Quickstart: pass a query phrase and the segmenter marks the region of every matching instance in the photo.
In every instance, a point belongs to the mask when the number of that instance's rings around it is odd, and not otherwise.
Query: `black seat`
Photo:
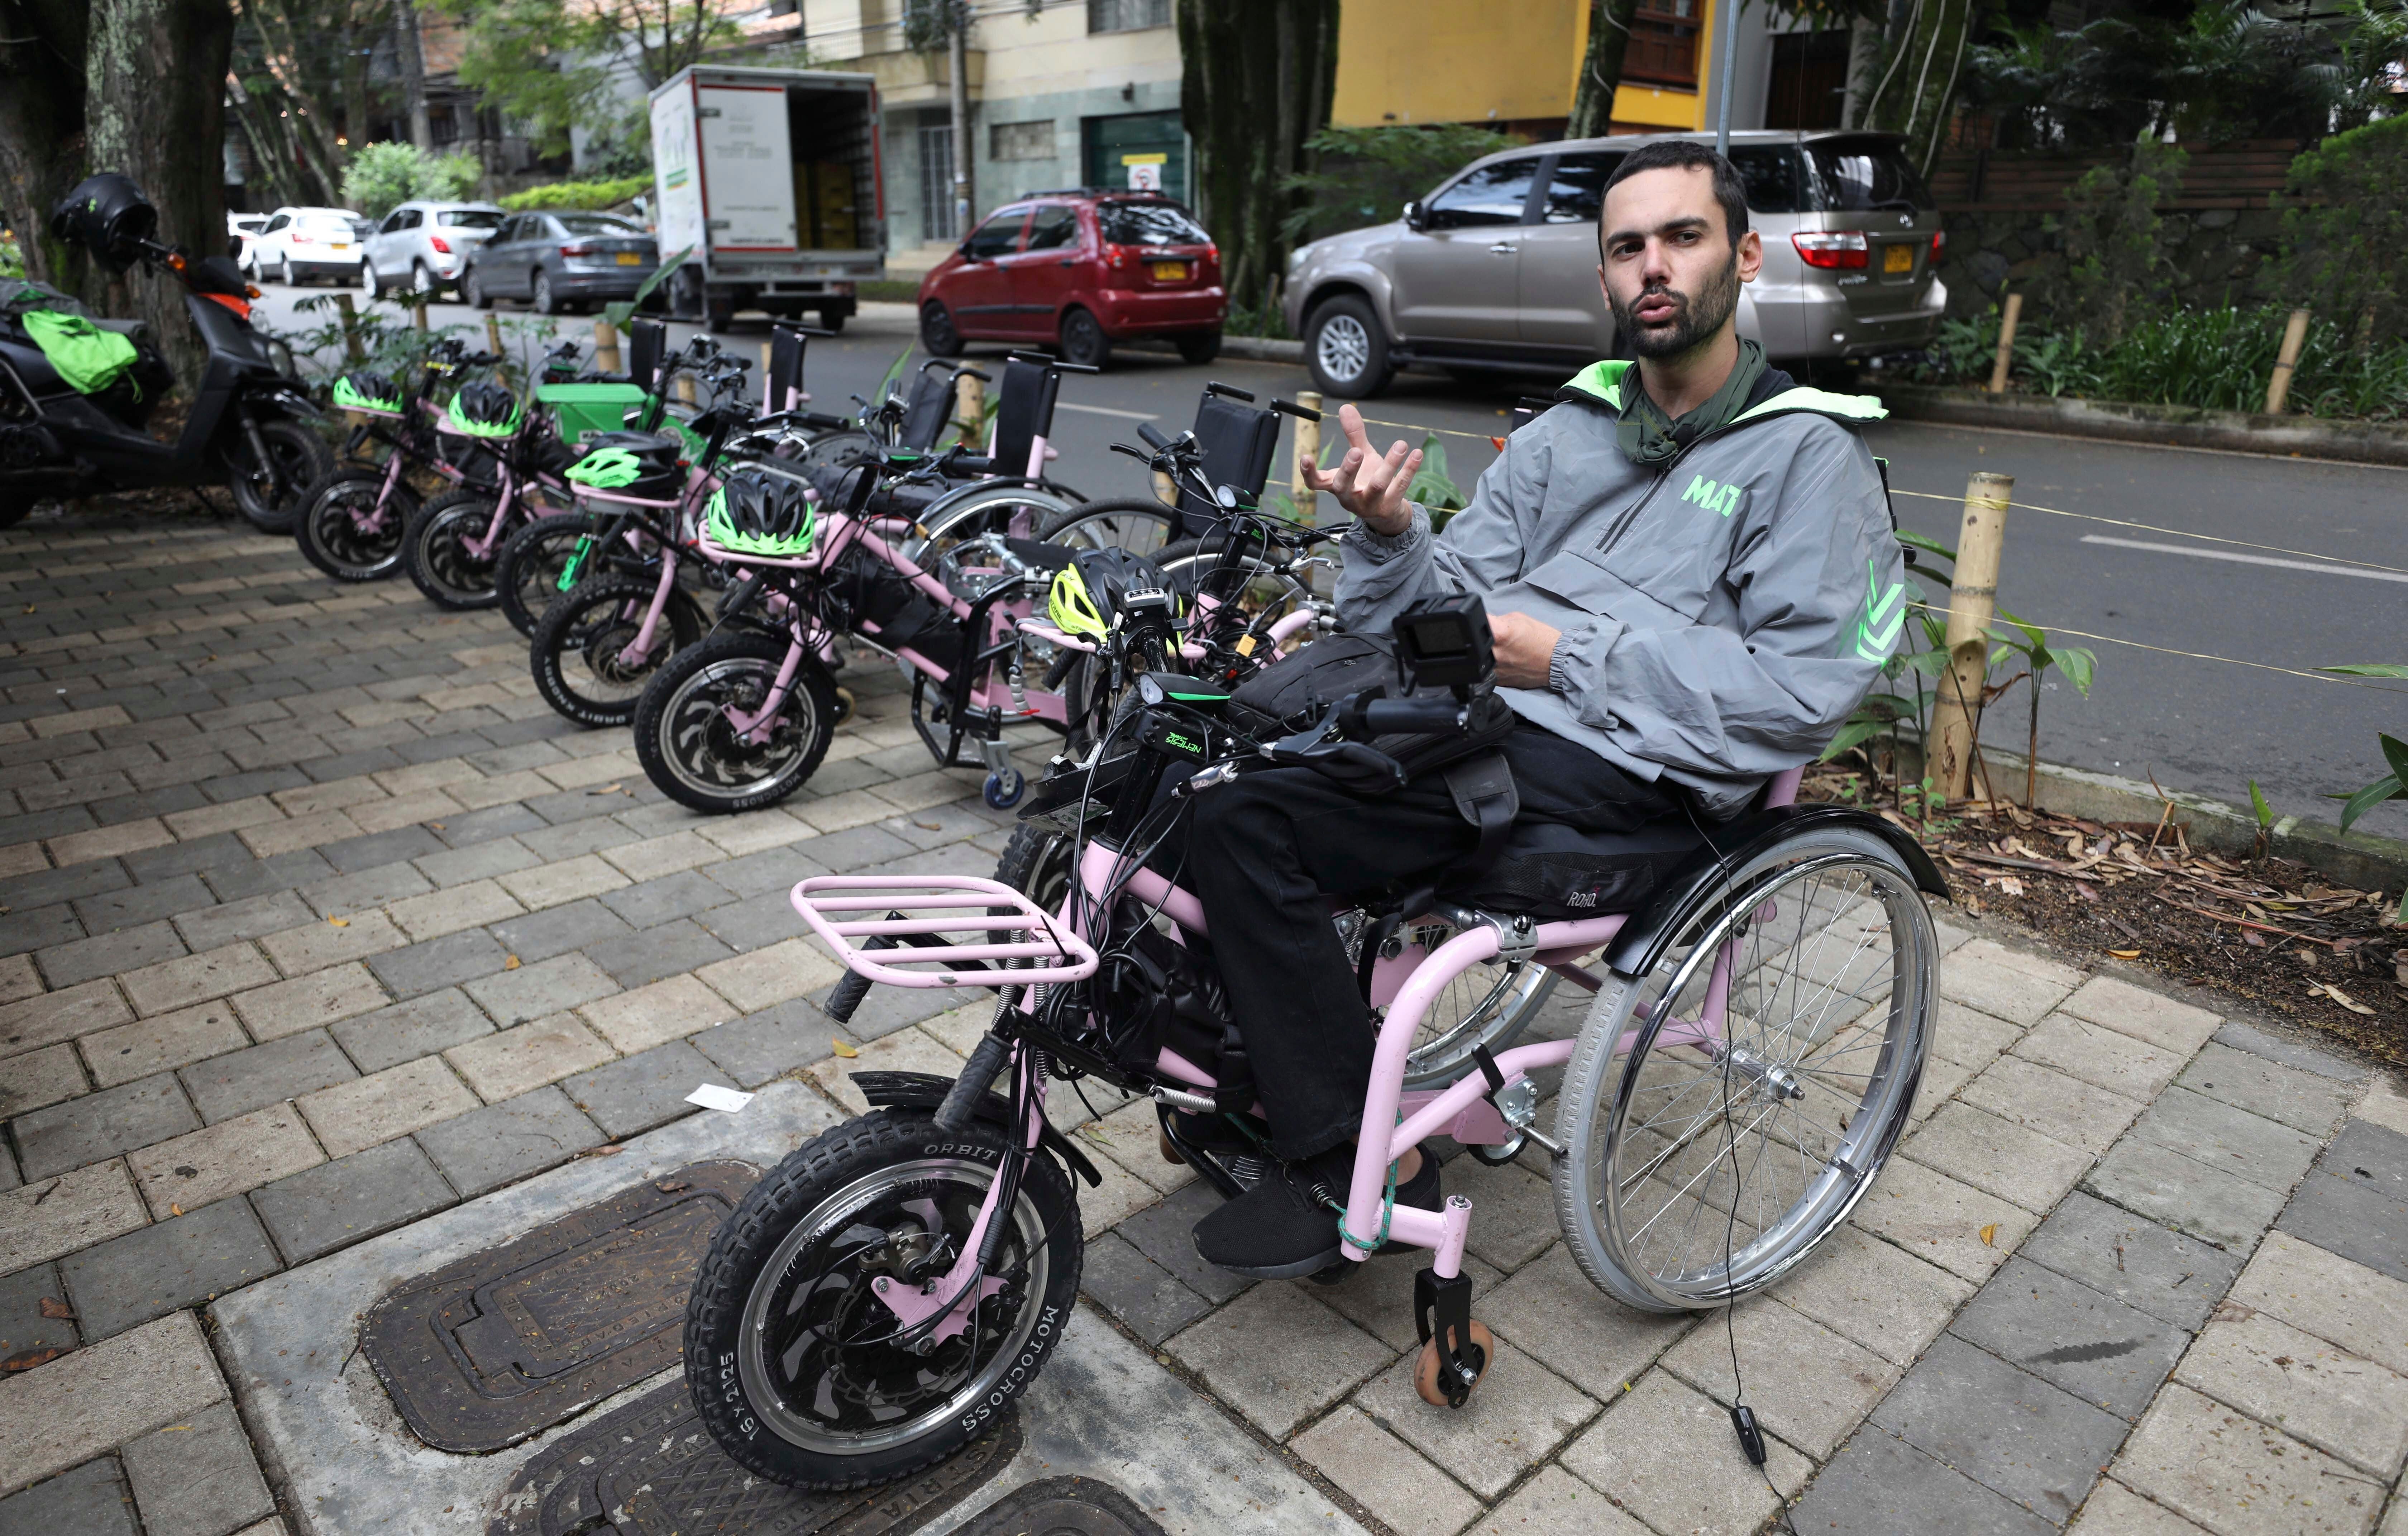
[[[1546,921],[1561,921],[1638,911],[1652,899],[1667,879],[1708,845],[1695,824],[1684,819],[1651,823],[1627,833],[1586,832],[1555,824],[1521,822],[1509,832],[1504,850],[1486,871],[1467,882],[1440,888],[1443,899],[1478,910]]]
[[[905,403],[896,446],[926,452],[933,449],[952,416],[955,395],[954,376],[941,364],[925,365],[914,378]]]
[[[991,458],[995,473],[1009,478],[1025,477],[1036,438],[1050,437],[1060,377],[1046,363],[1025,361],[1015,357],[1007,360],[998,390],[994,446]]]
[[[1212,487],[1232,487],[1243,507],[1256,507],[1267,482],[1279,435],[1278,415],[1222,395],[1219,386],[1209,386],[1198,407],[1193,430],[1201,452],[1201,468]],[[1218,526],[1223,518],[1217,506],[1205,501],[1196,491],[1182,483],[1178,494],[1181,537],[1200,538]]]

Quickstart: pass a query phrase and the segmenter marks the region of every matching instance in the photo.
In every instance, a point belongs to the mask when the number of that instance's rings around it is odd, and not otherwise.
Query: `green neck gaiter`
[[[1709,400],[1674,421],[1648,396],[1637,367],[1629,371],[1629,394],[1617,426],[1617,445],[1635,465],[1655,468],[1668,463],[1698,438],[1726,425],[1740,413],[1769,366],[1761,347],[1754,340],[1742,337],[1739,342],[1739,359],[1721,389]]]

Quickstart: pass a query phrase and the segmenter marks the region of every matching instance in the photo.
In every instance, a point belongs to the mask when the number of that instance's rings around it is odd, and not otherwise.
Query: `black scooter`
[[[173,378],[140,322],[94,321],[136,343],[138,360],[115,385],[89,395],[67,384],[22,325],[0,318],[0,529],[16,524],[39,500],[163,486],[228,485],[244,518],[265,532],[292,531],[304,490],[335,467],[334,452],[308,421],[323,414],[249,322],[251,290],[226,257],[199,258],[154,240],[158,214],[138,188],[124,176],[105,172],[79,184],[52,211],[51,234],[83,248],[107,270],[120,274],[139,262],[174,277],[186,289],[185,306],[208,352],[204,376],[178,439],[157,442],[142,429]]]

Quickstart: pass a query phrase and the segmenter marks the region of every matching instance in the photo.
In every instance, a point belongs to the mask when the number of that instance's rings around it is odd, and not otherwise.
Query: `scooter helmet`
[[[645,472],[644,466],[635,453],[624,447],[605,447],[585,455],[565,472],[565,480],[596,490],[620,490],[634,484]]]
[[[462,386],[453,395],[447,409],[445,423],[448,430],[476,438],[503,438],[516,435],[522,421],[522,406],[517,396],[503,384],[488,380],[476,380]]]
[[[155,208],[135,181],[116,172],[103,172],[86,179],[63,197],[52,208],[50,228],[56,239],[83,247],[99,265],[112,272],[123,272],[140,258],[143,246],[156,234],[159,219]]]
[[[810,553],[815,535],[815,509],[801,481],[763,472],[739,472],[730,476],[711,496],[706,510],[706,529],[712,541],[732,552],[767,557],[796,558]]]
[[[356,370],[340,376],[336,381],[332,393],[332,403],[338,409],[370,411],[387,414],[399,414],[403,409],[402,394],[398,385],[386,375],[371,370]]]

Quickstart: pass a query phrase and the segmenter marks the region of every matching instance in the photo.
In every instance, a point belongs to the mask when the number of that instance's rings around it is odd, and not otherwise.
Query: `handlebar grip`
[[[1169,447],[1169,439],[1149,422],[1140,422],[1137,427],[1137,432],[1148,444],[1158,452],[1166,450]]]
[[[831,1019],[839,1024],[847,1023],[866,998],[873,983],[869,977],[856,972],[850,972],[835,985],[824,1010]],[[866,940],[859,948],[865,951],[896,947],[893,936],[882,935]]]
[[[1374,734],[1384,734],[1452,731],[1456,729],[1464,707],[1451,697],[1381,699],[1371,700],[1363,707],[1364,728]]]
[[[978,1043],[962,1072],[933,1116],[937,1129],[949,1135],[959,1134],[972,1118],[977,1103],[1007,1064],[1011,1047],[1009,1041],[991,1032]]]

